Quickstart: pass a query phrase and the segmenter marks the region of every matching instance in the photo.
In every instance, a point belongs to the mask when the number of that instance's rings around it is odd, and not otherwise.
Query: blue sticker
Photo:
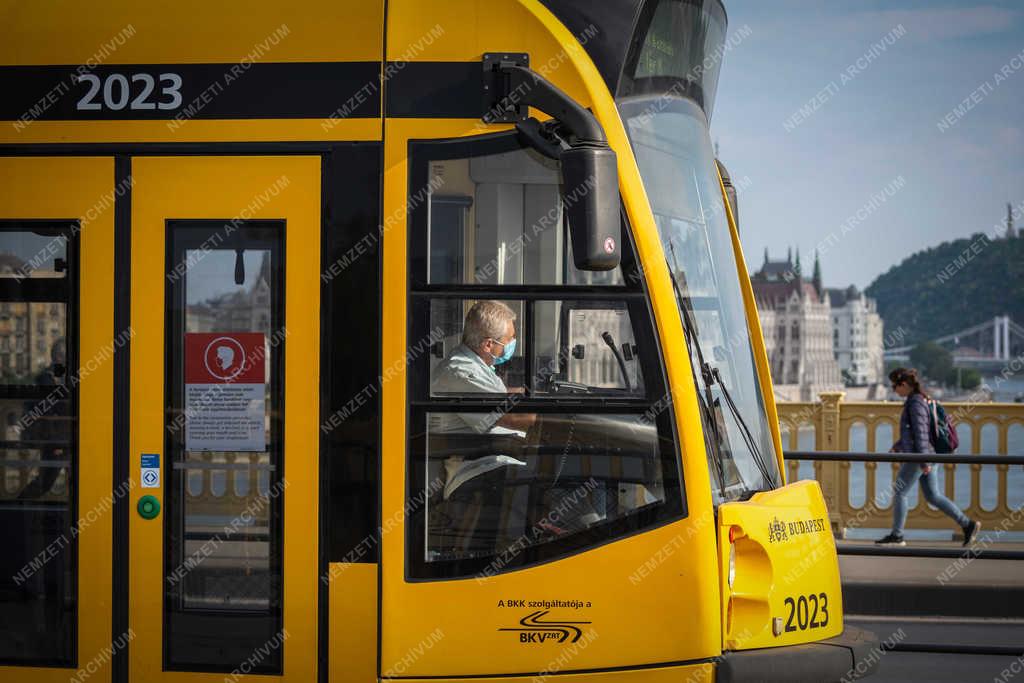
[[[141,454],[141,466],[140,475],[142,488],[160,488],[160,473],[159,454]]]

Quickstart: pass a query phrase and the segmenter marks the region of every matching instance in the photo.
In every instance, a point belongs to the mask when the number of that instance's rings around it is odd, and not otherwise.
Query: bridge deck
[[[893,616],[1024,619],[1024,564],[1014,560],[962,559],[861,556],[841,556],[840,565],[846,613],[875,616]],[[959,543],[928,543],[932,547],[959,548]],[[1007,549],[1024,549],[1024,543],[998,545]],[[854,542],[842,542],[842,544],[865,544]]]
[[[939,558],[914,558],[840,555],[846,623],[874,632],[881,641],[892,640],[906,646],[969,647],[1024,647],[1024,564],[1018,561],[977,559],[968,562]],[[880,658],[878,674],[867,680],[874,683],[927,680],[933,683],[998,680],[1010,667],[1023,665],[1016,656],[971,654],[946,654],[916,652],[890,652]],[[928,542],[913,546],[959,549],[960,543]],[[997,548],[1023,550],[1024,543],[999,543]],[[866,545],[866,542],[844,541],[840,545]]]

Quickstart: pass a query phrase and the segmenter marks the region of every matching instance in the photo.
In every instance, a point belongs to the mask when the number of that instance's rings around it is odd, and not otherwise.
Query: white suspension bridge
[[[1012,321],[1008,315],[1002,315],[960,331],[931,340],[951,351],[955,365],[966,367],[988,368],[1005,364],[1013,359],[1024,356],[1024,327]],[[885,360],[900,361],[908,361],[913,345],[887,349],[884,354]]]

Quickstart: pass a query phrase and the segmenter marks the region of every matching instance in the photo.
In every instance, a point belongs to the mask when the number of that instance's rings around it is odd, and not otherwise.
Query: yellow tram
[[[707,133],[725,40],[726,14],[719,0],[394,0],[290,3],[17,3],[0,4],[0,396],[5,434],[0,459],[0,681],[372,681],[376,679],[742,681],[840,680],[866,642],[844,630],[838,564],[827,511],[816,482],[786,483],[768,365],[734,218]]]

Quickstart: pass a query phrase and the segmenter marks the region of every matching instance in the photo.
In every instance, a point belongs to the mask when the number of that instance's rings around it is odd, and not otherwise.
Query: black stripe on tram
[[[0,120],[11,120],[16,128],[36,120],[168,120],[168,126],[185,119],[379,118],[381,65],[379,61],[356,62],[240,63],[173,64],[105,64],[88,68],[81,65],[0,66]]]
[[[387,117],[412,118],[459,118],[480,119],[483,114],[483,69],[481,61],[469,62],[388,62],[384,71],[386,110]]]
[[[119,496],[113,500],[112,613],[111,642],[123,642],[124,646],[113,650],[111,683],[127,683],[129,674],[129,642],[122,639],[129,629],[129,523],[130,501],[128,496]],[[115,159],[114,188],[124,188],[123,193],[114,195],[114,323],[112,332],[114,339],[130,327],[131,281],[131,158],[118,155]],[[114,383],[113,392],[113,472],[112,485],[115,492],[130,478],[130,339],[115,347],[113,357]]]
[[[330,498],[328,448],[327,439],[322,430],[318,430],[318,494],[319,498],[318,505],[317,622],[318,633],[317,642],[317,683],[328,683],[330,657],[329,650],[330,624],[330,587],[323,579],[329,569],[328,551],[329,533],[329,514],[328,506]],[[330,154],[320,156],[321,170],[321,197],[320,272],[323,273],[328,264],[331,208],[328,190],[331,180]],[[328,368],[330,359],[327,351],[330,341],[328,336],[329,290],[321,278],[319,333],[321,369]],[[328,373],[321,370],[319,380],[319,424],[323,425],[328,410],[330,385]]]

